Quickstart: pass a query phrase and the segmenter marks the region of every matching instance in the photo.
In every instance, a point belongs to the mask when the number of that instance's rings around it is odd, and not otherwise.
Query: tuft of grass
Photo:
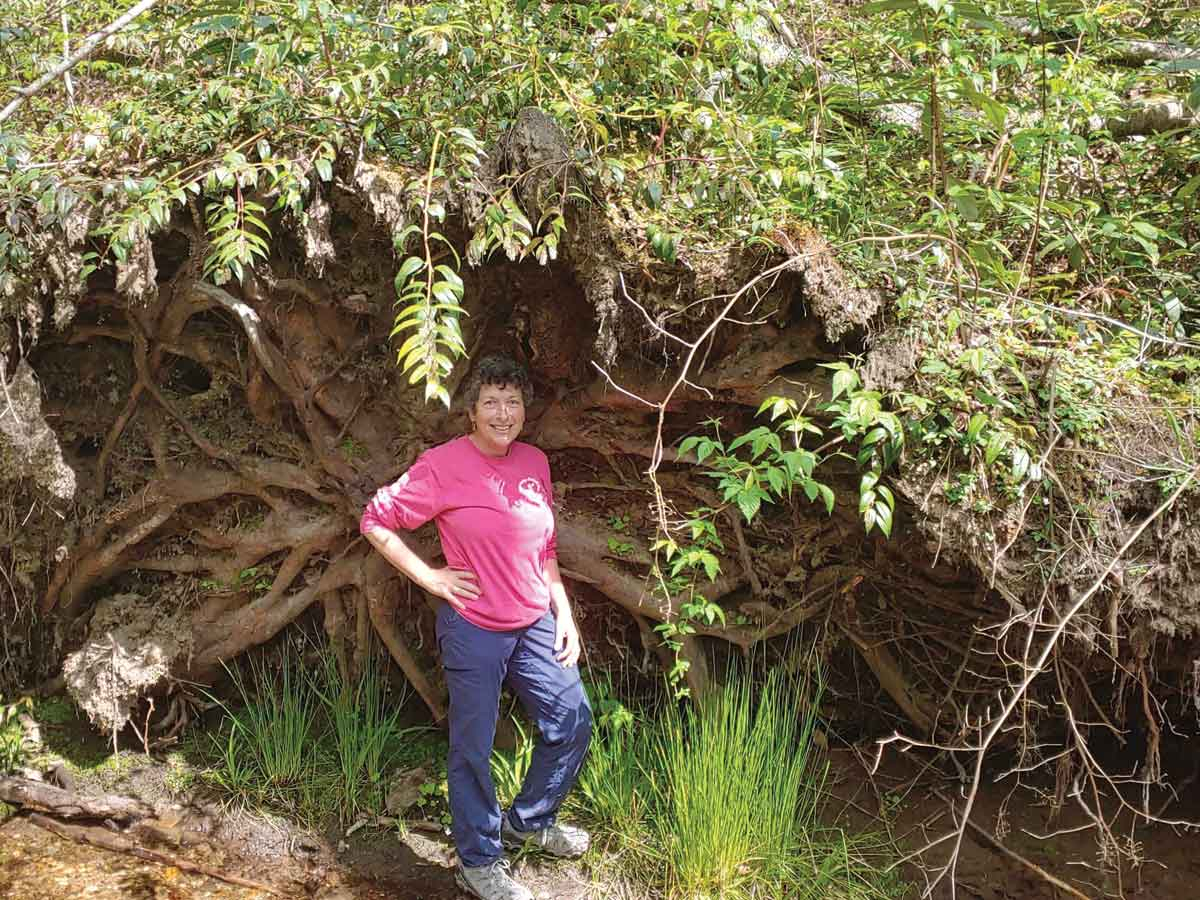
[[[796,683],[776,669],[757,685],[752,672],[735,673],[725,685],[696,704],[666,706],[647,720],[635,715],[601,691],[593,706],[598,711],[589,758],[579,780],[579,805],[618,856],[627,875],[651,884],[673,900],[705,900],[772,897],[871,900],[900,896],[903,888],[875,865],[879,842],[869,836],[852,839],[819,823],[827,766],[812,742],[821,685],[815,681]]]
[[[648,839],[646,815],[650,784],[645,769],[649,755],[648,736],[651,732],[647,725],[614,696],[611,681],[604,677],[588,687],[594,712],[593,734],[588,757],[577,783],[579,802],[586,816],[612,838],[609,845],[635,851],[645,848]]]
[[[298,657],[290,648],[280,653],[278,670],[273,672],[264,660],[252,661],[249,680],[235,669],[230,672],[243,705],[236,710],[225,707],[227,727],[218,739],[218,758],[223,764],[217,771],[216,782],[234,795],[260,802],[269,802],[287,809],[300,809],[312,775],[312,753],[318,726],[318,699]]]
[[[240,704],[233,706],[218,700],[224,712],[222,725],[205,750],[210,763],[203,777],[237,803],[288,813],[313,826],[335,818],[344,826],[361,817],[383,812],[387,775],[395,759],[401,755],[413,729],[401,729],[397,723],[405,699],[388,697],[384,677],[369,654],[366,669],[353,684],[346,681],[332,652],[322,652],[320,663],[311,673],[304,670],[299,656],[289,649],[282,652],[277,672],[263,663],[252,664],[248,677],[231,671]]]
[[[490,760],[490,768],[500,806],[504,808],[510,806],[520,790],[530,766],[535,742],[515,716],[510,719],[516,733],[516,746],[514,751],[493,750]]]
[[[393,763],[397,750],[396,745],[415,729],[402,729],[397,722],[405,698],[392,702],[386,697],[383,680],[375,664],[373,655],[368,656],[368,664],[355,685],[344,680],[333,654],[326,653],[320,673],[321,680],[315,689],[323,704],[330,728],[329,736],[335,768],[337,811],[342,824],[349,824],[361,813],[377,814],[383,811],[386,773]]]
[[[653,783],[654,825],[669,884],[676,894],[687,898],[750,896],[764,888],[769,895],[796,881],[801,835],[812,826],[826,770],[810,753],[815,718],[811,704],[800,714],[784,697],[785,682],[776,671],[767,677],[756,699],[750,677],[734,678],[692,707],[667,707],[651,753],[664,777]]]

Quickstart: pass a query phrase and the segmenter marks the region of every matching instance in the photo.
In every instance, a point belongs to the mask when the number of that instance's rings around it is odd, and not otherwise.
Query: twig
[[[66,825],[41,814],[33,813],[28,817],[31,823],[62,838],[130,855],[143,860],[216,879],[228,883],[261,891],[273,896],[284,896],[280,891],[266,884],[226,873],[188,861],[180,857],[141,847],[125,836],[94,828]]]
[[[1091,898],[1059,879],[1025,857],[1006,847],[984,829],[969,820],[964,820],[966,826],[990,848],[1028,869],[1056,889],[1081,900],[1091,900]],[[953,808],[953,803],[940,791],[934,788],[934,794]]]
[[[1200,466],[1193,469],[1168,497],[1140,524],[1122,545],[1112,559],[1087,590],[1074,601],[1054,627],[1033,664],[1028,666],[1024,677],[1003,707],[999,715],[992,721],[977,750],[972,783],[963,809],[950,858],[923,896],[928,897],[944,876],[950,875],[952,900],[955,896],[955,875],[962,839],[979,790],[985,756],[993,741],[1006,724],[1012,713],[1024,697],[1032,683],[1044,670],[1051,655],[1070,622],[1102,586],[1123,556],[1149,526],[1174,504],[1200,473]]]
[[[64,60],[69,60],[70,54],[69,18],[66,5],[61,8],[61,25],[63,33],[63,50]],[[73,108],[75,104],[74,89],[72,80],[69,69],[63,75],[66,90],[69,102]]]

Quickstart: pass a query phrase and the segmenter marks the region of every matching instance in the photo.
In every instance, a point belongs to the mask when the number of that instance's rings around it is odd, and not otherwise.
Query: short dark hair
[[[528,405],[533,399],[532,385],[527,370],[512,357],[505,354],[494,354],[483,358],[477,364],[467,382],[462,396],[468,409],[474,408],[480,396],[481,389],[484,385],[511,386],[520,388],[524,402]]]

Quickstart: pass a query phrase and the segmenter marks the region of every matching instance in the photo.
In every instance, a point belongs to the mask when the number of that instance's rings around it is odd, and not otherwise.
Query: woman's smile
[[[480,451],[491,456],[506,456],[509,448],[519,435],[523,426],[525,414],[523,395],[519,387],[507,385],[483,385],[471,415],[474,430],[470,436],[473,442]]]

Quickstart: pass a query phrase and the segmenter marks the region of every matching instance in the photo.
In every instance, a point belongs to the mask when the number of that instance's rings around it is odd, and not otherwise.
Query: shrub
[[[22,765],[25,761],[24,732],[18,720],[18,715],[33,708],[31,702],[27,697],[16,701],[6,701],[0,695],[0,775],[9,773]]]

